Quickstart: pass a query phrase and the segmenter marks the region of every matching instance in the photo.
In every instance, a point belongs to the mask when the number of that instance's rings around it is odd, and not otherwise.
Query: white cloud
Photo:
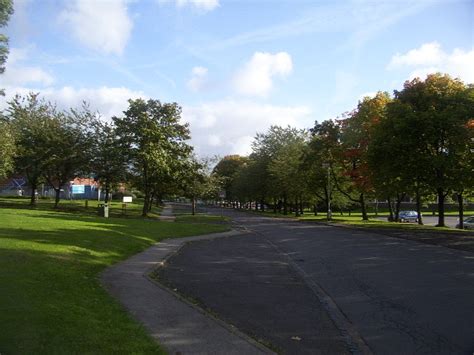
[[[191,79],[187,82],[187,87],[192,91],[197,92],[204,88],[205,85],[207,80],[208,69],[204,67],[197,66],[192,69],[192,75]]]
[[[76,0],[70,2],[68,8],[63,11],[60,15],[60,21],[68,25],[70,28],[74,37],[87,47],[106,54],[114,54],[121,55],[130,37],[133,25],[127,9],[127,0],[102,1],[88,0]]]
[[[468,83],[474,83],[474,47],[470,50],[465,50],[457,48],[450,54],[444,51],[439,43],[433,42],[424,44],[418,48],[411,50],[404,54],[397,53],[391,60],[386,69],[395,69],[412,68],[409,78],[419,77],[424,78],[428,73],[440,72],[447,73]]]
[[[273,77],[287,77],[292,71],[292,58],[287,52],[281,52],[274,54],[262,52],[256,52],[248,62],[244,66],[241,70],[238,71],[234,78],[233,84],[235,89],[239,94],[264,97],[268,95],[273,86]]]
[[[10,87],[21,86],[29,84],[33,84],[43,86],[50,86],[54,81],[54,76],[41,68],[36,66],[23,65],[22,62],[29,57],[32,47],[17,48],[11,48],[7,61],[6,69],[2,77],[2,86]]]
[[[0,108],[4,108],[7,101],[11,99],[15,94],[26,95],[31,92],[40,92],[42,98],[55,103],[62,109],[67,109],[81,106],[83,101],[89,102],[91,110],[98,111],[106,120],[115,115],[119,116],[128,106],[127,99],[147,98],[144,93],[135,91],[122,87],[113,87],[85,88],[75,88],[70,86],[66,86],[61,88],[57,88],[35,89],[23,87],[6,87],[6,96],[0,99]]]
[[[268,104],[263,104],[248,100],[223,99],[218,101],[205,103],[195,106],[183,106],[183,120],[190,123],[193,143],[199,155],[228,154],[241,154],[250,152],[250,143],[257,132],[265,132],[271,125],[292,126],[303,128],[310,126],[313,122],[310,108],[303,106],[279,106]]]
[[[393,56],[387,68],[395,68],[403,66],[436,65],[440,64],[444,60],[445,54],[441,49],[440,44],[436,42],[432,42],[424,44],[419,48],[411,50],[404,54],[397,53],[395,56]]]
[[[54,81],[53,76],[39,67],[19,66],[12,66],[14,65],[8,67],[3,75],[2,81],[2,85],[7,86],[13,86],[30,84],[34,84],[43,86],[47,86],[51,85]]]
[[[220,4],[219,5],[219,0],[174,0],[175,3],[178,8],[182,8],[188,6],[194,7],[196,9],[200,11],[205,12],[211,11],[218,7]],[[163,4],[168,3],[174,1],[172,0],[158,0],[159,3]]]

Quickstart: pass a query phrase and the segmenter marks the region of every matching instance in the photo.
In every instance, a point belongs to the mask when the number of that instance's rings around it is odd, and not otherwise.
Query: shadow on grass
[[[38,200],[36,205],[32,206],[27,198],[22,198],[18,197],[14,198],[8,197],[9,198],[1,197],[0,200],[0,208],[9,208],[26,210],[47,211],[52,211],[62,213],[79,214],[82,216],[86,216],[97,217],[99,214],[98,201],[92,200],[88,200],[88,207],[85,206],[85,200],[62,200],[57,208],[54,208],[54,200],[42,199]],[[110,217],[131,218],[142,218],[142,206],[138,203],[127,204],[127,206],[124,210],[122,202],[112,201],[110,204],[109,213]],[[150,214],[150,218],[156,218],[162,209],[161,206],[154,206]]]

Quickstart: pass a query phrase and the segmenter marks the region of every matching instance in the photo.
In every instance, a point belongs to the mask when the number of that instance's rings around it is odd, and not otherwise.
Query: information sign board
[[[72,185],[72,193],[75,194],[84,194],[85,192],[85,185]]]

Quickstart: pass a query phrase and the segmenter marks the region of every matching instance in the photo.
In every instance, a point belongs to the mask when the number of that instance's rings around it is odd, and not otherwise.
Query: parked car
[[[468,217],[463,220],[463,225],[464,229],[467,229],[474,230],[474,216],[470,216],[472,217]],[[458,221],[458,225],[457,223],[456,228],[459,228],[460,226]]]
[[[403,223],[406,222],[417,223],[418,221],[418,215],[416,211],[400,211],[399,214],[399,221]]]

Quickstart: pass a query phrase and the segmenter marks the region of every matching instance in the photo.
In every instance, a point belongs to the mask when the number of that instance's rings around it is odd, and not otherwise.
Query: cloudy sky
[[[200,156],[249,153],[251,138],[274,124],[310,128],[315,122],[335,117],[355,107],[360,98],[380,90],[391,92],[402,87],[404,80],[435,71],[446,72],[469,83],[474,83],[474,2],[470,0],[380,0],[327,1],[309,0],[20,0],[15,0],[15,12],[6,31],[10,38],[10,52],[6,72],[0,76],[0,87],[6,88],[7,97],[0,99],[0,108],[15,93],[39,92],[46,98],[65,108],[78,105],[85,99],[106,118],[120,114],[127,107],[127,99],[140,97],[158,99],[165,102],[178,102],[183,108],[183,120],[190,123],[193,144]]]

